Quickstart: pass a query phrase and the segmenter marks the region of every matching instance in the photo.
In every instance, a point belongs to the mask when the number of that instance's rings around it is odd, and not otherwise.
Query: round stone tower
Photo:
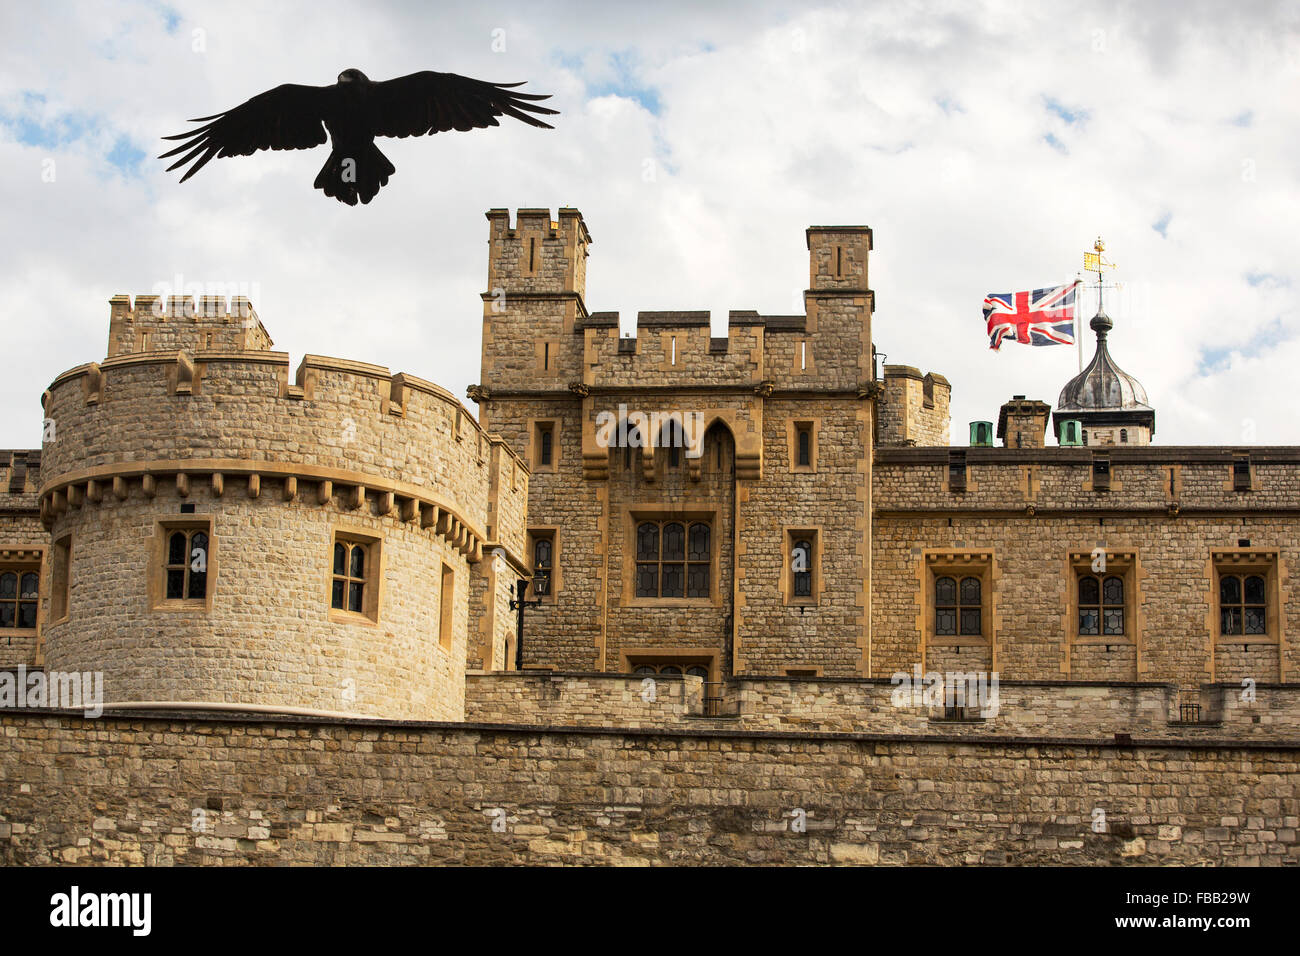
[[[151,297],[114,297],[112,358],[71,369],[57,378],[42,399],[55,438],[44,446],[39,505],[53,544],[54,568],[44,650],[47,670],[103,672],[106,705],[177,702],[437,720],[463,720],[466,655],[496,644],[489,596],[513,583],[510,567],[522,568],[528,470],[498,437],[486,435],[452,395],[433,384],[370,364],[308,355],[291,382],[287,354],[269,351],[270,339],[221,333],[257,322],[220,309],[195,317],[192,301],[161,310]],[[471,608],[475,595],[488,606],[486,619]],[[482,561],[485,544],[506,560]]]

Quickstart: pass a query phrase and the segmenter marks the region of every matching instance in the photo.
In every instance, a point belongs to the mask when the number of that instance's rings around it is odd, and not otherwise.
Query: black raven
[[[185,141],[159,158],[187,153],[167,169],[171,171],[197,158],[180,181],[185,182],[215,156],[249,155],[260,149],[306,149],[325,143],[327,129],[333,149],[313,185],[346,204],[368,203],[396,170],[374,143],[375,136],[406,137],[456,130],[461,131],[500,125],[495,117],[507,115],[539,128],[554,128],[529,114],[558,114],[533,102],[550,96],[514,92],[511,88],[523,83],[495,84],[450,73],[424,71],[382,82],[371,82],[359,69],[348,69],[339,74],[337,84],[325,87],[285,84],[258,95],[232,110],[192,120],[207,125],[163,139]]]

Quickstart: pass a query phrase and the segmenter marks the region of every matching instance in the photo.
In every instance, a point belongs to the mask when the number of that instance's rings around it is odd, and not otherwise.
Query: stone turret
[[[1149,403],[1145,389],[1135,378],[1119,368],[1109,353],[1107,339],[1114,323],[1104,311],[1099,310],[1089,324],[1098,337],[1094,357],[1083,371],[1068,382],[1061,392],[1053,419],[1054,430],[1059,441],[1062,422],[1071,419],[1081,421],[1084,445],[1128,444],[1149,445],[1155,430],[1155,411]]]

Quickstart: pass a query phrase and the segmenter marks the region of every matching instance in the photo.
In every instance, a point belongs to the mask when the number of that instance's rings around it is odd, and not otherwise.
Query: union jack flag
[[[982,303],[992,350],[999,350],[1004,340],[1037,346],[1074,344],[1074,330],[1076,291],[1081,282],[1077,280],[1065,285],[1026,292],[988,294]]]

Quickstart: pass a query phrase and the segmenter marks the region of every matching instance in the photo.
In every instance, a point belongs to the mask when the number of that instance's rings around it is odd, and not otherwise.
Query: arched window
[[[549,536],[539,536],[534,539],[533,554],[533,578],[532,583],[534,595],[540,597],[550,593],[550,586],[553,563],[553,539]]]
[[[368,546],[358,542],[337,541],[334,546],[333,577],[331,604],[332,608],[364,614],[365,603],[366,569],[368,558]]]
[[[165,571],[165,595],[167,600],[201,600],[206,598],[206,583],[208,559],[208,536],[205,531],[192,529],[175,529],[168,535]]]
[[[1128,437],[1127,429],[1120,429],[1120,439],[1121,443],[1127,443]]]
[[[970,576],[958,579],[948,576],[940,576],[935,581],[935,634],[943,635],[981,636],[982,632],[982,588],[980,578]]]
[[[0,574],[0,628],[36,628],[37,606],[39,595],[39,575],[35,572],[10,571]]]
[[[798,431],[798,454],[797,461],[799,467],[811,467],[811,428],[805,427],[801,427]]]
[[[706,681],[709,677],[709,668],[703,664],[674,661],[663,662],[644,662],[632,664],[632,673],[637,676],[688,676],[699,677]]]
[[[637,597],[692,598],[707,598],[711,596],[711,528],[707,522],[686,523],[677,521],[645,521],[638,525],[636,535],[636,557],[635,588]]]
[[[1121,577],[1114,575],[1107,576],[1081,575],[1078,582],[1078,633],[1082,636],[1122,636],[1125,632],[1125,612],[1124,583]]]
[[[793,586],[793,593],[795,597],[812,597],[812,543],[807,539],[800,539],[795,542],[791,552],[791,567]]]
[[[1265,578],[1259,575],[1223,574],[1220,579],[1220,597],[1221,635],[1265,635],[1267,631],[1267,604]]]

